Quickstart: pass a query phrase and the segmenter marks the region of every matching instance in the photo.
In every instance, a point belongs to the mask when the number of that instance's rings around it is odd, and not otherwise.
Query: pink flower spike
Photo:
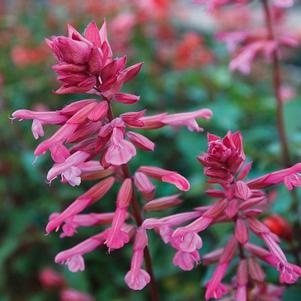
[[[174,265],[179,267],[183,270],[185,271],[189,271],[193,269],[195,265],[197,265],[198,264],[200,260],[200,256],[198,252],[199,251],[195,251],[190,253],[189,252],[177,251],[172,261]]]
[[[167,125],[176,126],[187,126],[190,131],[196,131],[198,132],[203,130],[203,129],[199,127],[195,119],[197,118],[210,119],[212,116],[212,111],[208,109],[202,109],[197,111],[185,113],[171,114],[164,117],[163,116],[162,122]]]
[[[60,301],[95,301],[95,300],[92,296],[85,294],[73,289],[69,289],[69,288],[61,291],[60,296]]]
[[[150,140],[144,136],[140,134],[131,131],[127,131],[127,136],[132,143],[137,147],[141,148],[142,150],[149,151],[153,151],[155,147],[155,144]]]
[[[176,195],[166,196],[168,197],[163,197],[150,201],[143,207],[145,211],[158,211],[173,207],[177,205],[182,203],[182,201],[183,200],[179,199],[180,194],[174,194]]]
[[[127,210],[129,206],[132,199],[133,190],[132,185],[132,181],[129,177],[123,181],[123,182],[117,196],[117,207],[113,219],[111,228],[108,229],[106,242],[104,243],[108,246],[109,250],[122,248],[129,240],[129,234],[122,230],[122,226],[123,226],[127,216]]]
[[[187,179],[175,172],[156,167],[141,166],[138,171],[142,172],[146,175],[161,181],[164,182],[170,183],[174,185],[179,189],[183,191],[187,191],[190,189],[190,185]]]
[[[147,200],[148,200],[152,199],[156,188],[145,174],[141,172],[136,172],[134,175],[134,183],[137,189],[141,192],[143,197]]]
[[[126,275],[124,279],[127,284],[131,289],[136,290],[140,290],[144,288],[150,281],[150,275],[146,271],[141,268],[143,263],[143,256],[144,248],[148,245],[148,240],[146,232],[144,228],[138,228],[136,232],[135,240],[133,248],[133,254],[131,262],[131,266],[130,270]]]

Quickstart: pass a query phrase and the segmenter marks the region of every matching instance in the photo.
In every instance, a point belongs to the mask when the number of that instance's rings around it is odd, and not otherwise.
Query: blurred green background
[[[57,292],[43,289],[38,279],[39,273],[44,267],[52,267],[63,274],[70,286],[80,291],[90,293],[97,300],[148,300],[147,288],[141,292],[130,291],[122,280],[130,265],[131,245],[110,254],[103,248],[86,256],[86,271],[72,274],[65,267],[54,265],[53,258],[58,252],[72,246],[99,231],[95,228],[85,229],[72,238],[60,239],[56,233],[46,237],[44,228],[51,213],[62,209],[86,189],[86,184],[76,189],[55,181],[49,186],[44,179],[51,163],[48,155],[42,157],[33,165],[33,151],[37,143],[32,137],[29,122],[11,122],[9,118],[12,112],[21,108],[35,109],[40,108],[58,109],[81,96],[60,96],[52,93],[58,86],[51,65],[55,62],[43,39],[52,35],[65,34],[67,22],[83,31],[86,24],[93,19],[100,25],[105,17],[108,23],[110,41],[116,54],[128,54],[129,63],[144,61],[143,69],[136,79],[125,86],[125,91],[141,95],[141,101],[132,110],[147,109],[149,114],[164,112],[182,112],[207,107],[213,110],[214,116],[210,122],[200,122],[205,130],[221,136],[228,131],[242,130],[246,155],[255,162],[251,177],[282,167],[277,133],[275,125],[275,103],[271,86],[271,74],[269,66],[260,61],[251,75],[246,77],[228,71],[229,55],[224,45],[214,39],[214,33],[223,25],[204,13],[203,9],[195,6],[189,1],[102,1],[16,0],[6,1],[0,0],[0,214],[0,301],[25,301],[59,300]],[[184,129],[161,129],[146,133],[157,145],[155,153],[139,153],[131,164],[133,170],[140,165],[157,165],[180,172],[190,180],[193,188],[183,196],[184,203],[176,209],[169,210],[163,214],[187,210],[211,202],[204,194],[205,182],[201,166],[194,157],[206,150],[206,134],[191,133]],[[212,267],[208,268],[201,265],[190,272],[183,272],[171,264],[173,251],[152,233],[150,246],[161,297],[163,301],[203,300],[203,287],[212,272]],[[286,128],[289,134],[290,148],[296,162],[301,160],[301,100],[300,93],[301,71],[300,48],[290,53],[284,60],[282,69],[285,82],[294,92],[285,105]],[[291,200],[285,189],[280,188],[269,212],[280,213],[292,223],[301,219],[296,212],[291,211]],[[216,226],[203,234],[204,243],[203,254],[224,243],[232,231],[231,226]],[[93,211],[108,211],[114,208],[114,191],[94,207]],[[301,289],[300,284],[286,290],[285,301],[300,301]],[[158,197],[177,192],[168,185],[159,185]],[[277,273],[268,269],[268,280],[277,283]],[[123,112],[126,107],[116,104],[114,108],[116,112]],[[148,2],[154,2],[151,11],[142,6]],[[301,27],[300,21],[294,28]]]

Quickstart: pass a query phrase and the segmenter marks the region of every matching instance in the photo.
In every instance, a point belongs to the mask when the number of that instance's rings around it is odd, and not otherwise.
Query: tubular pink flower
[[[107,238],[105,242],[109,249],[118,249],[120,248],[129,241],[129,234],[122,230],[122,226],[123,226],[127,216],[127,211],[129,206],[132,199],[133,192],[132,181],[129,177],[123,181],[123,182],[117,196],[117,207],[115,211],[113,219],[111,228],[107,229]]]
[[[173,261],[172,261],[174,265],[179,267],[183,270],[185,271],[189,271],[193,269],[195,265],[197,265],[198,264],[200,260],[200,256],[198,252],[198,251],[189,252],[177,251],[177,252],[173,258]]]
[[[143,228],[148,229],[154,229],[158,231],[162,239],[165,243],[167,243],[171,242],[172,238],[172,234],[173,232],[172,227],[182,224],[195,218],[199,217],[200,213],[196,211],[194,212],[188,212],[176,214],[159,219],[153,218],[149,218],[144,221],[142,225]]]
[[[148,176],[164,182],[170,183],[174,185],[179,189],[183,191],[186,191],[190,189],[190,185],[187,179],[175,172],[163,169],[158,167],[142,166],[137,170],[147,175]]]
[[[70,249],[63,251],[56,255],[55,260],[56,263],[62,264],[66,264],[71,272],[83,271],[85,269],[85,265],[83,257],[83,255],[90,252],[94,250],[98,247],[103,244],[106,238],[106,233],[105,231],[101,233],[93,236]]]
[[[176,248],[185,252],[192,252],[202,247],[202,241],[200,237],[199,237],[197,233],[202,231],[206,229],[212,222],[215,219],[222,214],[227,204],[226,200],[221,200],[208,208],[203,215],[188,225],[175,230],[172,236],[172,241]]]
[[[46,227],[46,233],[50,234],[54,229],[58,229],[63,222],[69,218],[79,213],[92,204],[103,197],[110,189],[114,183],[115,179],[112,177],[110,177],[101,181],[97,184],[93,186],[85,193],[78,198],[68,207],[60,214],[57,215],[50,219],[50,220]]]
[[[73,236],[76,232],[77,227],[87,227],[96,225],[100,225],[109,224],[111,223],[113,219],[114,213],[92,213],[90,214],[78,214],[64,220],[64,224],[62,228],[63,233],[59,236],[62,237],[69,237]],[[57,213],[53,213],[50,217],[50,221],[51,220],[56,217],[57,217]]]
[[[81,172],[80,168],[77,166],[84,162],[89,158],[89,154],[84,152],[78,151],[70,156],[62,163],[56,163],[49,171],[47,175],[47,180],[50,182],[55,179],[58,175],[62,175],[62,179],[66,179],[71,186],[76,186],[80,184],[81,180],[80,176]]]
[[[148,240],[146,232],[143,228],[138,228],[136,232],[135,242],[134,243],[133,250],[133,254],[131,263],[131,267],[129,271],[126,275],[124,279],[127,284],[131,289],[136,290],[140,290],[144,288],[150,281],[150,276],[146,271],[141,268],[142,267],[143,259],[143,252],[148,243]]]
[[[274,172],[268,174],[255,179],[251,180],[247,182],[249,188],[254,189],[260,189],[268,187],[273,185],[277,185],[283,182],[285,182],[288,189],[291,190],[294,186],[298,186],[300,185],[298,173],[301,172],[301,163],[298,163],[293,166],[289,168],[284,169]],[[296,177],[293,176],[295,175]]]

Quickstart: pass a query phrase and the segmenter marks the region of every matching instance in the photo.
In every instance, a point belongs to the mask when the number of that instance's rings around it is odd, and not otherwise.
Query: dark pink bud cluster
[[[209,178],[207,182],[220,186],[208,190],[208,195],[218,200],[208,206],[195,208],[192,212],[182,213],[158,219],[146,219],[142,225],[147,229],[153,229],[159,233],[165,243],[170,244],[177,251],[173,260],[174,264],[184,270],[190,270],[201,260],[199,250],[204,245],[199,233],[216,223],[232,222],[234,226],[234,233],[224,248],[212,252],[204,257],[204,264],[211,264],[217,262],[217,266],[211,278],[206,287],[206,299],[214,298],[219,299],[232,291],[231,287],[223,284],[222,281],[226,274],[229,266],[237,255],[240,259],[234,284],[235,295],[234,300],[240,301],[247,300],[247,288],[249,283],[256,285],[253,293],[257,295],[257,290],[268,289],[264,283],[265,275],[258,262],[263,261],[277,269],[280,275],[280,282],[284,284],[291,284],[296,282],[301,275],[301,268],[288,262],[286,256],[280,246],[280,238],[259,220],[259,216],[266,210],[268,202],[267,196],[262,189],[284,183],[289,190],[296,186],[301,186],[301,179],[299,175],[301,168],[301,164],[299,163],[289,168],[277,171],[252,180],[245,180],[251,168],[251,163],[247,163],[243,148],[241,132],[232,133],[228,132],[224,139],[208,133],[208,151],[197,158],[204,166],[204,173]],[[251,233],[259,238],[265,243],[267,250],[250,242]]]
[[[44,136],[43,125],[58,125],[56,131],[36,147],[35,156],[40,156],[49,151],[54,162],[47,175],[49,183],[59,177],[62,183],[77,187],[83,181],[96,181],[88,191],[77,197],[63,212],[51,214],[46,229],[47,234],[62,229],[61,237],[71,237],[82,227],[106,225],[105,229],[70,249],[59,253],[54,260],[58,263],[67,264],[70,271],[83,271],[85,267],[83,256],[101,246],[106,245],[109,251],[120,249],[134,238],[133,256],[130,271],[124,279],[132,289],[142,289],[150,280],[148,273],[142,269],[144,251],[148,243],[146,229],[141,227],[143,213],[160,210],[177,205],[181,202],[179,194],[155,198],[156,186],[152,183],[152,179],[172,184],[182,191],[189,191],[190,185],[186,178],[176,172],[157,167],[141,166],[131,175],[127,164],[136,154],[136,147],[145,151],[154,151],[155,143],[140,133],[135,132],[136,129],[150,130],[160,128],[168,125],[174,127],[186,126],[190,131],[201,131],[196,119],[200,118],[209,119],[213,113],[208,109],[201,109],[193,112],[172,114],[164,113],[145,117],[145,110],[134,112],[125,112],[115,117],[112,106],[115,101],[130,105],[138,101],[140,97],[120,92],[122,85],[135,77],[141,68],[141,63],[125,68],[126,57],[114,58],[106,33],[106,23],[99,31],[94,21],[87,26],[83,36],[72,27],[68,26],[68,37],[60,36],[46,40],[58,61],[54,68],[62,85],[56,93],[93,93],[94,97],[73,102],[59,110],[47,112],[24,110],[18,110],[12,114],[14,119],[33,119],[32,132],[36,139]],[[103,213],[82,213],[89,207],[103,198],[117,182],[121,183],[117,194],[115,211]],[[137,197],[137,191],[147,203],[141,209]],[[73,292],[67,292],[71,296]]]

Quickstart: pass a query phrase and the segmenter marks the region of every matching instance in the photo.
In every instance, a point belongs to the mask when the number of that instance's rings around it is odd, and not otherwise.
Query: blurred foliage
[[[39,271],[46,266],[52,266],[64,274],[71,287],[90,293],[98,300],[122,301],[148,300],[147,288],[141,292],[130,291],[122,280],[129,267],[131,251],[130,245],[109,255],[105,249],[100,249],[86,256],[86,272],[71,274],[65,267],[55,266],[53,260],[56,253],[81,241],[88,236],[97,233],[97,229],[86,229],[73,238],[59,239],[58,235],[44,236],[44,227],[51,212],[59,211],[84,191],[84,187],[72,188],[54,182],[50,186],[45,183],[45,174],[51,163],[46,155],[33,165],[33,150],[37,142],[32,139],[29,122],[11,124],[9,117],[14,110],[21,108],[32,108],[43,106],[53,109],[59,108],[80,96],[60,96],[50,93],[58,87],[51,67],[53,61],[49,51],[43,45],[43,39],[49,35],[65,33],[68,21],[82,29],[93,18],[100,24],[105,16],[109,25],[114,16],[101,11],[76,8],[82,2],[70,0],[75,6],[70,8],[66,1],[51,1],[28,0],[0,2],[0,82],[0,146],[0,301],[27,301],[58,300],[58,296],[43,290],[38,280]],[[133,107],[133,111],[146,108],[149,113],[190,111],[201,107],[207,107],[213,110],[214,116],[210,122],[201,122],[205,130],[223,136],[228,130],[243,132],[246,155],[255,162],[250,178],[281,167],[280,153],[275,121],[275,108],[269,68],[260,63],[252,76],[246,77],[231,74],[227,66],[229,59],[225,47],[214,40],[212,32],[188,26],[184,22],[173,19],[173,26],[176,30],[173,38],[176,42],[184,32],[194,31],[203,36],[205,43],[212,51],[214,59],[211,63],[178,70],[169,62],[162,62],[158,57],[158,49],[162,46],[150,30],[144,30],[139,26],[133,29],[126,51],[130,62],[144,61],[144,67],[136,80],[126,86],[126,90],[141,95],[141,102]],[[192,188],[184,197],[185,201],[178,210],[190,210],[193,206],[206,204],[211,201],[204,195],[205,181],[201,166],[194,158],[201,152],[206,150],[206,134],[191,133],[186,130],[160,129],[147,134],[157,143],[155,153],[137,156],[133,163],[133,168],[142,164],[157,165],[178,171],[191,180]],[[201,266],[190,272],[182,272],[171,264],[173,251],[152,234],[150,245],[162,300],[168,301],[187,300],[202,300],[202,287],[213,271]],[[296,162],[301,156],[300,90],[296,96],[285,104],[286,126],[289,134],[290,146]],[[227,238],[229,228],[216,226],[204,233],[205,246],[200,252],[204,253],[222,244]],[[274,202],[272,210],[280,213],[293,222],[297,219],[296,213],[290,211],[290,197],[285,190],[280,189]],[[293,84],[300,82],[300,66],[294,62],[300,53],[296,51],[288,64],[283,67],[285,79]],[[108,210],[114,206],[114,192],[93,207],[95,211]],[[296,285],[286,291],[285,300],[300,301],[301,287]],[[35,49],[33,57],[17,52],[20,46]],[[159,195],[166,195],[176,191],[168,185],[161,185]],[[270,281],[277,281],[275,271],[269,271]],[[147,26],[154,27],[157,20],[148,20]],[[124,107],[116,105],[114,109],[122,111]],[[109,38],[114,43],[114,34]],[[96,4],[97,0],[86,3]]]

